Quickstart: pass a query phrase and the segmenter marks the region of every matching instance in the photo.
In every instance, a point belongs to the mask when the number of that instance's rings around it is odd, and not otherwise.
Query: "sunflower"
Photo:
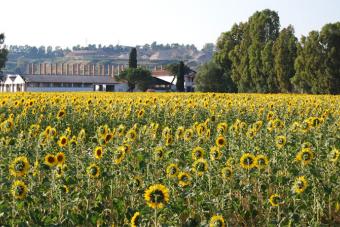
[[[226,162],[226,166],[229,166],[230,167],[234,165],[235,163],[235,161],[233,157],[229,157]]]
[[[96,159],[101,159],[103,155],[103,148],[101,146],[97,146],[96,148],[95,146],[94,152],[93,152]]]
[[[57,119],[60,119],[64,117],[66,113],[64,109],[62,109],[58,112],[57,117]]]
[[[114,153],[113,162],[116,164],[120,164],[123,160],[125,158],[125,154],[126,154],[125,150],[120,147],[120,148],[117,149]]]
[[[145,191],[144,198],[147,203],[148,206],[154,209],[160,209],[164,207],[169,201],[169,191],[164,185],[160,184],[156,184],[151,186]]]
[[[281,197],[279,194],[272,194],[269,199],[269,203],[272,205],[270,206],[277,207],[279,206],[281,202],[280,203]]]
[[[300,150],[296,156],[295,160],[301,162],[302,165],[309,165],[307,164],[311,163],[312,159],[314,158],[314,154],[310,148],[302,148],[301,151]]]
[[[62,177],[64,174],[64,165],[60,164],[59,164],[56,166],[55,173],[57,177],[58,178]]]
[[[253,154],[249,153],[245,153],[241,156],[240,160],[240,164],[243,169],[245,169],[249,170],[255,167],[256,163],[255,162],[255,156]]]
[[[227,167],[222,168],[221,172],[222,176],[222,177],[224,180],[229,179],[232,177],[233,173],[233,171],[231,167],[225,166]]]
[[[135,176],[130,183],[130,186],[138,188],[142,187],[143,183],[143,181],[141,177],[139,176]]]
[[[218,147],[214,146],[210,148],[210,159],[213,160],[220,160],[222,156],[222,153]]]
[[[96,164],[92,163],[87,169],[87,172],[90,178],[98,178],[100,174],[100,169]]]
[[[204,157],[204,153],[205,153],[203,149],[204,148],[202,148],[198,146],[199,147],[195,147],[192,151],[192,159],[195,160],[200,159]]]
[[[295,193],[299,194],[305,191],[308,185],[308,183],[305,177],[303,176],[301,176],[296,178],[293,184],[293,188],[292,188]]]
[[[187,186],[191,184],[191,175],[190,177],[189,173],[185,172],[180,172],[177,177],[179,181],[179,185],[182,187],[183,187]]]
[[[131,225],[131,227],[135,227],[140,226],[141,221],[141,217],[140,212],[135,212],[131,219],[130,223]]]
[[[62,185],[60,188],[61,192],[64,193],[69,193],[69,189],[67,185]]]
[[[338,160],[340,155],[340,151],[338,149],[334,148],[333,148],[330,153],[329,160],[334,163],[338,161],[336,160]]]
[[[221,147],[225,146],[226,144],[226,139],[222,136],[218,136],[215,141],[216,146]]]
[[[127,143],[123,143],[120,147],[121,150],[122,148],[125,152],[126,153],[130,153],[131,151],[131,145]]]
[[[203,176],[203,175],[208,169],[208,163],[205,159],[201,158],[202,159],[198,159],[192,164],[192,168],[193,172],[195,172],[197,176]]]
[[[176,164],[172,163],[173,164],[168,165],[166,169],[167,176],[170,178],[174,178],[177,177],[179,170],[178,166]]]
[[[170,146],[173,142],[173,138],[171,135],[165,138],[165,144],[166,146]]]
[[[275,140],[275,143],[278,148],[280,148],[284,147],[284,146],[286,143],[286,137],[284,136],[277,136]]]
[[[261,155],[257,155],[255,158],[255,167],[260,170],[265,169],[268,165],[269,161],[267,156],[263,155],[259,154]]]
[[[156,147],[154,150],[154,159],[157,160],[162,160],[164,156],[164,151],[163,147]]]
[[[65,136],[61,136],[58,141],[58,142],[59,147],[63,147],[66,146],[68,142],[68,138]]]
[[[110,143],[110,140],[113,138],[113,134],[111,133],[107,133],[109,134],[106,134],[104,138],[104,139],[106,145],[109,141]]]
[[[209,222],[209,227],[225,227],[225,223],[224,218],[220,215],[215,215],[212,217],[211,218]]]
[[[65,160],[65,156],[64,152],[59,152],[60,153],[57,153],[56,157],[58,165],[59,164],[64,164]]]
[[[181,127],[178,127],[175,134],[175,138],[178,140],[183,139],[184,135],[184,131],[185,131],[184,127],[180,126]]]
[[[137,133],[134,129],[130,129],[126,134],[126,138],[129,139],[127,140],[132,142],[135,141],[137,138]]]
[[[28,190],[27,186],[24,182],[20,180],[16,180],[12,185],[11,190],[11,192],[14,198],[17,199],[21,200],[25,198],[27,194]]]
[[[137,116],[138,118],[142,118],[144,115],[145,111],[146,110],[142,109],[137,112]]]
[[[184,140],[186,141],[190,141],[193,135],[193,130],[191,129],[186,129],[184,133]]]
[[[23,156],[18,156],[20,157],[16,157],[11,163],[9,167],[10,173],[12,175],[15,177],[21,177],[26,175],[30,167],[29,161],[28,161],[27,157]]]
[[[220,134],[225,134],[227,131],[228,126],[227,123],[223,122],[222,122],[218,124],[217,127],[217,133]]]
[[[57,160],[56,157],[52,154],[47,154],[44,159],[44,162],[47,166],[52,167],[56,165],[57,164]]]

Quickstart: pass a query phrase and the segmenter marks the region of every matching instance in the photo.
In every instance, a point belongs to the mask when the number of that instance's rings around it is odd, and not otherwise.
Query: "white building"
[[[23,78],[20,75],[16,74],[8,74],[1,77],[0,78],[0,92],[17,92],[24,91],[25,89],[25,82]]]
[[[127,83],[115,81],[114,77],[108,76],[98,76],[76,75],[21,75],[23,76],[10,74],[0,77],[0,92],[39,91],[37,92],[68,91],[108,91],[123,92],[128,90],[128,86]]]
[[[162,69],[158,70],[156,70],[152,71],[152,76],[156,78],[164,81],[171,84],[171,90],[176,90],[176,84],[177,80],[175,76],[171,75],[169,71]],[[192,71],[188,74],[184,75],[184,87],[186,92],[193,92],[195,87],[194,80],[196,73],[195,71]]]

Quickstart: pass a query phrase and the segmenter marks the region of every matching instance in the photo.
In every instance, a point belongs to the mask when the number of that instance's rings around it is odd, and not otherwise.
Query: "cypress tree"
[[[181,61],[178,67],[178,74],[177,78],[176,87],[177,91],[182,92],[184,92],[184,76],[185,72],[184,69],[184,65],[183,61]]]
[[[137,68],[137,52],[136,48],[132,48],[129,55],[129,68]]]

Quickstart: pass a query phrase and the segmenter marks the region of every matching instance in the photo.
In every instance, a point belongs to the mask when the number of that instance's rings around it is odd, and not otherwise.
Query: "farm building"
[[[27,75],[9,74],[1,77],[0,81],[0,92],[8,92],[31,91],[39,91],[43,92],[50,91],[111,91],[122,92],[127,90],[127,83],[117,82],[113,77],[107,76],[85,76],[75,75],[71,76],[65,75]]]

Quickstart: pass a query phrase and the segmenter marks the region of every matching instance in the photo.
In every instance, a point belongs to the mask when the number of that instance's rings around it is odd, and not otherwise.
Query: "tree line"
[[[280,20],[277,12],[267,9],[255,12],[245,23],[234,24],[230,31],[223,32],[218,39],[216,46],[217,49],[211,61],[201,66],[195,80],[197,90],[204,91],[229,92],[286,93],[294,92],[320,94],[340,94],[340,22],[325,25],[320,31],[311,31],[307,37],[302,36],[300,42],[295,35],[293,26],[289,26],[280,30]]]

